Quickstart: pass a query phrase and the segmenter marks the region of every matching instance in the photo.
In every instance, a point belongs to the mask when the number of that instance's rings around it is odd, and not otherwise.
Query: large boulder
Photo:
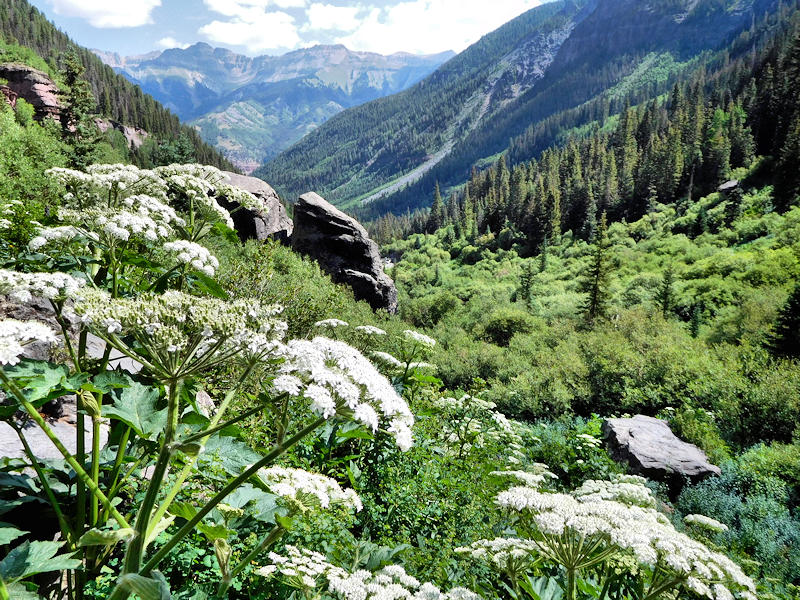
[[[22,98],[34,106],[37,118],[42,119],[46,117],[58,119],[61,111],[58,88],[46,73],[20,63],[5,63],[0,65],[0,78],[7,80],[6,87],[16,98]],[[7,92],[6,96],[11,97]]]
[[[233,213],[232,217],[237,233],[242,240],[253,239],[263,241],[272,238],[287,244],[293,230],[293,224],[277,194],[273,188],[262,180],[255,177],[241,175],[230,172],[224,172],[230,179],[230,184],[244,190],[265,201],[269,208],[267,213],[240,208]],[[220,203],[229,211],[239,208],[238,204],[224,200]]]
[[[356,298],[368,301],[373,309],[384,309],[394,314],[397,309],[397,291],[393,282],[385,273],[377,244],[369,238],[368,233],[360,223],[333,206],[316,193],[311,192],[300,196],[294,208],[294,231],[291,238],[292,248],[317,260],[324,270],[329,273],[334,281],[350,285]]]
[[[707,457],[701,449],[676,437],[665,421],[644,415],[637,415],[631,418],[615,418],[606,420],[602,427],[605,438],[612,456],[616,460],[628,463],[632,472],[651,479],[667,483],[672,493],[677,493],[687,481],[696,482],[710,476],[720,474],[720,469],[709,462]]]

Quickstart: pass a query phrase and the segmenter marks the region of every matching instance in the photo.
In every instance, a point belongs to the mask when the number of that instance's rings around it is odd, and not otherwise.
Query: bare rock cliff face
[[[46,73],[20,63],[6,63],[0,65],[0,78],[7,80],[5,95],[10,99],[22,98],[34,106],[37,118],[42,119],[46,117],[58,119],[61,110],[58,98],[58,88]]]
[[[335,282],[350,285],[356,298],[369,302],[373,309],[383,309],[394,314],[397,310],[397,291],[393,282],[384,272],[377,244],[371,240],[363,226],[354,219],[334,207],[317,194],[312,192],[300,196],[294,208],[294,231],[291,238],[292,248],[317,260],[324,270],[330,274]]]

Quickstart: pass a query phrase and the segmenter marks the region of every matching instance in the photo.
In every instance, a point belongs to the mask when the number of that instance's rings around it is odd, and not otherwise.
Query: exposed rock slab
[[[7,80],[6,87],[18,98],[22,98],[33,105],[37,118],[41,119],[47,117],[58,119],[61,109],[58,97],[58,89],[55,84],[46,73],[20,63],[5,63],[0,65],[0,78]]]
[[[696,482],[710,476],[720,474],[720,469],[709,462],[704,452],[696,446],[681,440],[674,435],[666,421],[643,415],[637,415],[632,418],[617,418],[605,420],[602,429],[613,458],[621,462],[627,462],[632,472],[651,479],[667,483],[673,492],[679,490],[686,481]]]
[[[267,213],[241,208],[235,211],[232,216],[237,233],[242,240],[253,239],[263,241],[270,239],[277,239],[284,243],[288,242],[293,230],[293,224],[286,211],[278,195],[272,187],[262,180],[255,177],[241,175],[225,171],[230,179],[230,184],[244,190],[265,201],[269,208]],[[230,211],[238,208],[238,204],[231,202],[223,201],[222,205]]]
[[[94,122],[98,129],[104,133],[112,129],[118,131],[123,134],[130,148],[138,149],[144,144],[145,140],[149,137],[149,133],[143,129],[138,127],[127,126],[113,120],[104,118],[95,118]]]
[[[356,298],[369,302],[373,309],[384,309],[393,314],[397,309],[397,291],[393,282],[385,273],[377,244],[371,240],[363,226],[354,219],[333,206],[316,193],[311,192],[300,196],[294,208],[294,230],[291,240],[292,248],[317,260],[323,269],[330,274],[333,280],[351,286]]]

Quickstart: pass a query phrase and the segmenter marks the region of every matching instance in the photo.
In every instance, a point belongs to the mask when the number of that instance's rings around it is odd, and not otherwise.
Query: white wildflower
[[[186,265],[211,277],[215,274],[216,270],[219,266],[217,258],[212,255],[207,248],[199,244],[184,240],[178,240],[173,242],[168,242],[163,245],[163,249],[169,253],[175,256],[178,263]]]
[[[403,333],[405,337],[409,340],[427,347],[431,348],[436,345],[436,340],[428,336],[413,330],[405,330]]]
[[[52,300],[62,300],[78,298],[85,283],[83,280],[77,279],[65,273],[23,273],[0,269],[0,295],[8,295],[14,302],[26,303],[30,301],[32,297],[37,296]]]
[[[259,479],[276,495],[296,501],[307,507],[319,507],[323,509],[327,509],[333,506],[342,506],[359,512],[363,507],[361,500],[353,490],[345,490],[332,478],[298,469],[275,466],[265,469],[259,469],[258,474]]]
[[[684,516],[684,522],[687,524],[696,526],[714,532],[723,532],[728,530],[728,526],[712,518],[699,514],[692,514]]]
[[[380,328],[374,326],[368,325],[355,326],[355,330],[364,333],[368,335],[381,336],[387,335],[386,331]]]
[[[314,323],[315,327],[325,328],[326,327],[332,328],[343,327],[347,327],[349,324],[345,321],[339,319],[333,318],[321,320]]]
[[[0,365],[14,365],[18,363],[26,345],[36,342],[52,344],[58,340],[54,331],[45,324],[34,321],[21,321],[10,319],[0,321]]]

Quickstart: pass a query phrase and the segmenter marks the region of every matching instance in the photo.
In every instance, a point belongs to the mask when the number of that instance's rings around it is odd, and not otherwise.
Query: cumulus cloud
[[[371,51],[386,54],[402,51],[418,53],[434,53],[450,49],[459,52],[488,32],[493,30],[527,10],[542,4],[542,0],[494,0],[489,4],[472,0],[409,0],[384,8],[372,8],[353,32],[338,37],[335,41],[355,50]]]
[[[198,32],[211,41],[227,45],[245,47],[250,53],[257,53],[280,49],[294,48],[300,45],[302,41],[298,33],[298,27],[293,16],[281,9],[291,9],[304,8],[307,0],[204,0],[205,5],[212,11],[224,16],[226,20],[215,20],[201,27]]]
[[[85,19],[95,28],[113,28],[136,27],[153,23],[151,14],[154,8],[161,6],[161,0],[137,0],[133,1],[97,0],[49,0],[56,14]]]
[[[315,3],[309,6],[306,12],[308,22],[304,29],[313,30],[337,30],[345,32],[349,32],[353,31],[359,27],[361,20],[357,17],[358,13],[364,10],[358,6],[338,6],[329,4]]]
[[[191,44],[178,42],[175,38],[168,36],[161,39],[156,42],[156,46],[160,48],[166,49],[179,48],[183,49],[188,48]]]
[[[301,41],[293,16],[281,11],[273,12],[262,12],[251,15],[247,18],[235,17],[226,21],[215,20],[205,25],[199,29],[199,33],[214,42],[234,46],[243,46],[253,53],[263,52],[283,48],[295,48]]]

